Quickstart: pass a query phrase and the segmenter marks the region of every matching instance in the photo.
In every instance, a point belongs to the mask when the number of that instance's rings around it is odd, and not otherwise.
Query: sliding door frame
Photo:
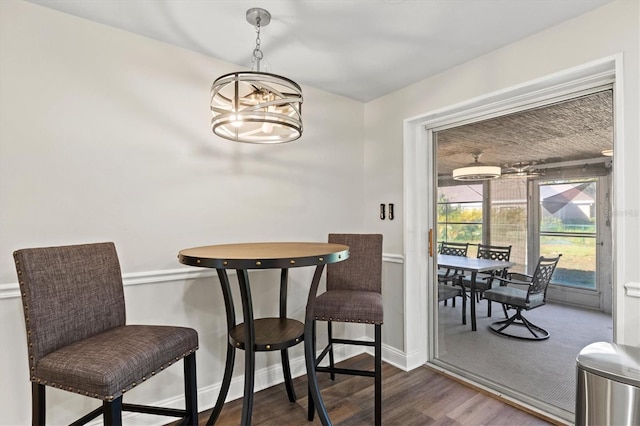
[[[405,350],[408,370],[425,364],[505,398],[542,413],[564,419],[567,414],[552,406],[541,410],[525,397],[512,397],[479,378],[455,371],[449,366],[437,360],[437,312],[435,308],[437,299],[437,287],[433,285],[437,268],[435,256],[429,256],[430,235],[434,235],[436,230],[437,178],[434,132],[515,112],[529,109],[576,97],[587,92],[595,92],[608,85],[613,85],[614,95],[614,149],[618,154],[622,145],[618,139],[622,133],[622,89],[621,85],[622,55],[615,55],[467,101],[404,120],[404,202],[405,206],[404,235],[405,252],[404,331]],[[623,164],[619,156],[614,156],[614,167],[617,176],[624,176]],[[616,339],[618,318],[614,302],[613,311],[614,342]],[[613,255],[614,262],[613,275],[617,272],[615,249]],[[621,183],[619,179],[615,179],[614,188]],[[613,229],[613,235],[625,238]]]

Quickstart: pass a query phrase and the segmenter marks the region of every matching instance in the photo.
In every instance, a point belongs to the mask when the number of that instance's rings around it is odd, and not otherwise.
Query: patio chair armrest
[[[509,272],[508,275],[509,278],[516,281],[523,281],[523,282],[527,281],[531,281],[533,278],[533,276],[527,274],[515,272]]]
[[[502,286],[506,286],[510,284],[513,285],[531,286],[531,282],[530,280],[528,281],[520,279],[514,279],[511,275],[510,278],[504,278],[496,276],[497,277],[493,277],[493,279],[499,281],[500,285]],[[519,277],[523,277],[527,278],[527,276],[523,274],[514,274],[512,275],[517,275]]]

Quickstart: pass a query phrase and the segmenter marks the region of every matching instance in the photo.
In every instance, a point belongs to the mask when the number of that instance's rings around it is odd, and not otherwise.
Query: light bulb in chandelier
[[[243,124],[242,116],[241,116],[237,114],[234,114],[230,116],[230,123],[232,127],[238,128],[242,126]]]
[[[262,129],[263,133],[267,134],[271,134],[273,131],[274,125],[273,123],[269,121],[265,121],[262,125]],[[268,106],[267,109],[267,113],[270,115],[276,111],[274,106]]]

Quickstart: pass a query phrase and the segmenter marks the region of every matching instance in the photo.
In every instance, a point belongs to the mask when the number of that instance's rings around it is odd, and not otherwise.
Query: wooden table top
[[[248,243],[213,245],[184,249],[179,252],[178,258],[181,263],[192,266],[222,269],[261,269],[298,267],[334,263],[346,260],[349,256],[349,247],[345,245],[329,243],[309,242],[261,242],[257,243]]]

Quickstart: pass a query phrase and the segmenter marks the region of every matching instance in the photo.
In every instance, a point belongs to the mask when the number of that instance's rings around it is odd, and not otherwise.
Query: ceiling
[[[601,151],[613,149],[613,97],[611,89],[543,107],[523,111],[495,118],[448,129],[437,132],[438,176],[450,176],[454,168],[467,166],[474,161],[473,154],[481,153],[480,162],[486,165],[502,166],[504,172],[515,171],[504,166],[522,162],[536,162],[538,167],[546,168],[558,163],[576,162],[578,167],[592,162],[586,160],[605,160]]]
[[[271,23],[262,29],[263,70],[288,77],[299,83],[365,102],[392,92],[606,4],[608,0],[317,0],[90,0],[27,0],[37,4],[202,53],[250,69],[255,40],[255,29],[244,19],[248,8],[261,7],[272,13]]]
[[[255,7],[266,8],[272,15],[271,24],[261,29],[262,70],[283,75],[300,83],[364,102],[380,97],[608,3],[610,0],[286,0],[26,0],[40,5],[195,51],[236,64],[242,68],[250,68],[256,33],[245,18],[246,10]],[[533,161],[540,163],[601,158],[601,150],[613,148],[613,111],[611,90],[555,105],[503,116],[438,132],[438,175],[450,177],[452,169],[471,164],[473,153],[482,153],[480,160],[484,164],[501,165]]]

